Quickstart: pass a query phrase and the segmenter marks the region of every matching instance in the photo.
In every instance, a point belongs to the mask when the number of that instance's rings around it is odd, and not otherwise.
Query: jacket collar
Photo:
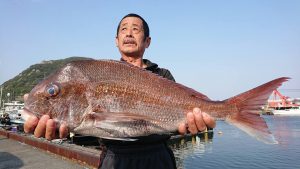
[[[152,63],[151,61],[147,59],[143,59],[143,63],[148,67],[144,68],[147,70],[154,70],[158,68],[158,65],[156,63]],[[122,61],[127,62],[122,58],[119,60]]]

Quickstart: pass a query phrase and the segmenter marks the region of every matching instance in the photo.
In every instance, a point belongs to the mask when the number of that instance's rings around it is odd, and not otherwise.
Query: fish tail
[[[278,143],[272,134],[269,130],[267,125],[264,119],[260,115],[261,108],[265,105],[271,93],[281,85],[281,84],[291,78],[287,77],[283,77],[271,81],[255,88],[243,93],[226,100],[224,101],[228,104],[236,106],[236,112],[231,114],[227,116],[226,121],[231,124],[242,130],[248,134],[254,137],[263,142],[270,144],[276,144]]]

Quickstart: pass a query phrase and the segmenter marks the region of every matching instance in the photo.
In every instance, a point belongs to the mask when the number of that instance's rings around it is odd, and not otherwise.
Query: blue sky
[[[112,0],[108,1],[92,0],[85,1],[75,0],[0,0],[0,84],[16,76],[31,65],[46,60],[52,60],[75,56],[84,56],[99,59],[119,59],[120,55],[115,45],[114,40],[117,24],[123,16],[129,13],[136,13],[144,17],[150,26],[151,46],[147,49],[144,57],[170,70],[177,81],[207,95],[212,99],[221,100],[233,96],[271,80],[283,76],[291,77],[292,79],[280,88],[283,94],[293,97],[300,97],[300,90],[291,91],[286,89],[300,89],[300,0],[243,0],[224,0],[206,1],[202,0],[184,1],[175,0],[171,1],[140,1],[126,0],[120,1]]]

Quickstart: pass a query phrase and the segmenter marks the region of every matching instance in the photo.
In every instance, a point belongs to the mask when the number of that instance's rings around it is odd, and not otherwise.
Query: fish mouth
[[[21,113],[22,120],[23,118],[25,121],[29,119],[30,117],[34,115],[28,108],[24,107],[22,112]]]

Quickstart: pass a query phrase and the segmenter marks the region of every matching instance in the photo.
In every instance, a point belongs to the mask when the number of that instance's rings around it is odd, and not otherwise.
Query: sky
[[[248,90],[279,77],[291,77],[290,81],[286,82],[280,89],[283,94],[292,97],[300,97],[300,0],[229,0],[225,1],[221,0],[208,1],[204,0],[195,0],[181,1],[177,0],[167,1],[148,0],[144,1],[125,0],[121,1],[113,0],[108,1],[94,0],[0,0],[0,84],[16,76],[31,65],[47,60],[61,59],[73,56],[82,56],[97,59],[112,59],[119,60],[120,55],[115,43],[115,38],[117,26],[122,17],[129,13],[136,13],[142,16],[149,24],[152,41],[150,46],[146,51],[144,57],[171,71],[177,82],[192,88],[206,95],[213,100],[223,100]]]

